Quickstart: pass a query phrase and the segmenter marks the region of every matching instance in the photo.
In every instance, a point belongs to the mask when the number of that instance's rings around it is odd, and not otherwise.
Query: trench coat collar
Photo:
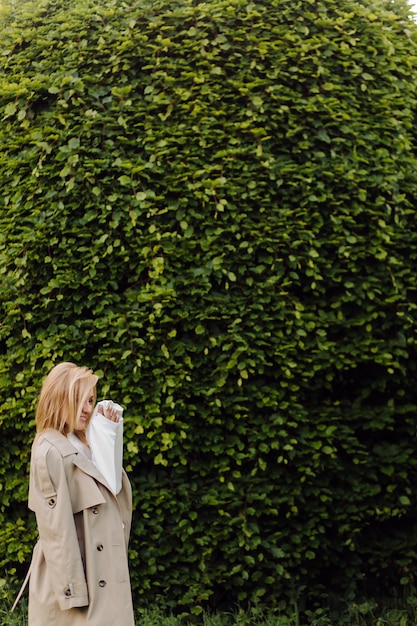
[[[46,440],[57,448],[63,457],[74,455],[72,462],[84,472],[89,475],[102,484],[112,493],[109,483],[106,480],[91,461],[76,449],[64,434],[54,429],[49,429],[42,433],[42,435]]]

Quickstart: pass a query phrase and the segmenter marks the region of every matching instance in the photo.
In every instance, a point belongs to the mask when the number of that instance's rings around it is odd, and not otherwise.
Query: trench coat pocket
[[[112,555],[113,571],[116,583],[126,583],[129,579],[129,573],[127,563],[126,549],[124,544],[119,544],[113,543],[112,548]]]

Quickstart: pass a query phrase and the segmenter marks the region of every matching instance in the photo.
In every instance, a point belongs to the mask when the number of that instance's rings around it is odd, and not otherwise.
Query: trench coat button
[[[98,507],[94,506],[92,509],[92,513],[95,515],[97,515],[99,511],[98,512]]]
[[[106,585],[106,581],[104,580],[100,580],[98,584],[99,584],[100,587],[105,587]]]
[[[56,499],[52,497],[48,501],[48,505],[50,508],[54,508],[56,504]]]
[[[66,597],[70,597],[71,596],[71,592],[70,588],[66,588],[64,591],[64,593]]]
[[[97,545],[97,550],[99,551],[103,551],[104,548],[102,544],[98,544],[100,545]]]

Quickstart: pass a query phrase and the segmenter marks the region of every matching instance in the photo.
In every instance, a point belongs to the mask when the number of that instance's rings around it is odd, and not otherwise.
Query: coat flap
[[[94,478],[103,482],[102,478],[97,471],[98,477],[94,475],[96,472],[94,467],[86,458],[84,464],[84,459],[80,454],[76,454],[73,459],[73,463],[77,468],[81,469],[83,473],[74,472],[72,479],[71,499],[72,509],[74,514],[86,509],[106,503],[106,499],[101,492],[97,483],[93,480],[86,482],[85,473]]]
[[[87,509],[97,506],[106,502],[97,485],[95,485],[95,488],[92,488],[87,491],[85,489],[81,490],[74,494],[72,494],[71,501],[73,513],[75,514]]]
[[[75,465],[85,473],[92,477],[98,482],[102,484],[111,491],[111,489],[108,483],[103,476],[99,470],[94,466],[92,462],[81,454],[77,453],[73,459],[73,464]]]

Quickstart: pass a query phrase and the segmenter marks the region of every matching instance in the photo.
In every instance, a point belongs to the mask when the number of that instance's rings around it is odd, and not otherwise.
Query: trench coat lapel
[[[77,450],[67,438],[67,437],[58,431],[53,429],[48,429],[43,435],[47,440],[59,449],[63,457],[74,455],[73,459],[73,463],[85,473],[89,475],[112,492],[110,486],[106,480],[90,460]]]
[[[102,484],[111,492],[112,492],[111,488],[109,484],[103,476],[97,469],[94,465],[88,458],[84,456],[73,448],[75,455],[73,461],[73,463],[85,473],[89,475]]]

